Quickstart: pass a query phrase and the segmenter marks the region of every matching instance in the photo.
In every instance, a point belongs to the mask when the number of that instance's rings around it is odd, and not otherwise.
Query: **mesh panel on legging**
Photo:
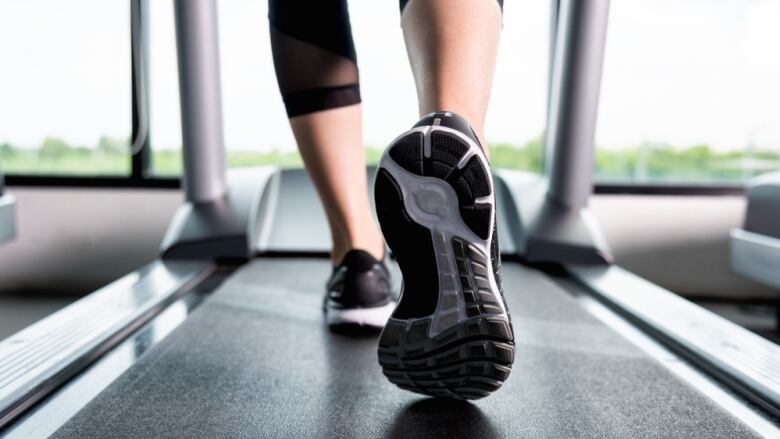
[[[356,55],[353,43],[346,0],[269,0],[269,14],[272,50],[277,80],[289,117],[360,103],[359,79]]]

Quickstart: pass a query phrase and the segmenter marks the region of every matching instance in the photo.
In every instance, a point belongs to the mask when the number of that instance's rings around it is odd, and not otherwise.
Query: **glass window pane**
[[[611,4],[610,19],[597,136],[596,180],[603,182],[701,183],[739,183],[754,175],[780,168],[780,56],[780,3],[775,0],[621,0]]]
[[[131,132],[130,18],[129,2],[125,0],[74,0],[65,2],[56,0],[3,0],[0,5],[0,57],[3,61],[0,84],[0,159],[5,172],[11,174],[108,175],[126,175],[130,174],[129,139]]]
[[[493,166],[538,172],[542,171],[543,139],[546,121],[549,55],[550,1],[505,1],[502,33],[492,95],[486,121],[485,134],[491,149],[491,162]]]
[[[230,167],[277,163],[283,166],[302,166],[277,87],[271,54],[267,14],[267,0],[219,0],[219,18],[225,139]],[[498,166],[539,171],[541,167],[541,140],[545,119],[548,56],[549,6],[545,1],[506,4],[502,40],[486,134],[493,151],[493,163]],[[416,94],[402,36],[397,2],[351,1],[349,5],[360,71],[364,113],[364,135],[369,163],[376,163],[387,143],[412,124],[417,118]],[[181,172],[180,159],[181,138],[180,133],[173,12],[170,2],[151,2],[151,137],[153,149],[153,168],[156,174],[175,174]]]
[[[149,135],[152,153],[151,162],[153,173],[163,176],[179,175],[182,169],[181,148],[181,128],[178,83],[178,75],[173,6],[173,1],[150,1],[146,3],[149,8],[148,18],[149,56],[149,106],[150,128]]]

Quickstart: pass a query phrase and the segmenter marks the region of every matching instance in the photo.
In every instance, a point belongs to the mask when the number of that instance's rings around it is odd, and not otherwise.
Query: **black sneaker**
[[[379,362],[389,380],[403,389],[434,396],[468,399],[481,398],[498,389],[509,375],[515,352],[513,331],[501,288],[500,260],[495,225],[495,198],[489,164],[477,137],[464,119],[450,112],[437,112],[425,116],[411,129],[394,140],[381,158],[375,184],[376,209],[383,234],[401,269],[404,283],[400,301],[384,329],[379,342]]]
[[[382,329],[397,303],[392,292],[390,275],[386,263],[377,260],[368,253],[361,250],[351,250],[345,256],[340,264],[334,268],[331,276],[326,285],[326,294],[323,307],[325,312],[328,325],[332,327],[344,327],[357,326]]]

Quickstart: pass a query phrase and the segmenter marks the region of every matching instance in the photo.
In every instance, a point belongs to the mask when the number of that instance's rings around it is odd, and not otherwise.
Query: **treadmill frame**
[[[5,193],[4,175],[0,166],[0,244],[10,240],[15,236],[16,227],[15,226],[15,200],[13,196]]]
[[[16,229],[15,224],[16,220],[15,215],[15,200],[13,196],[9,194],[4,194],[0,191],[0,244],[1,244],[14,238],[16,233]]]

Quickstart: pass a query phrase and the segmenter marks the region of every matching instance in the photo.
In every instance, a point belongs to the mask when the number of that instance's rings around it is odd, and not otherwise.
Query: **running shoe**
[[[394,140],[383,155],[379,164],[375,185],[376,210],[383,234],[400,267],[403,277],[402,295],[380,337],[378,355],[384,373],[390,381],[403,389],[432,396],[462,399],[479,399],[498,389],[509,375],[515,352],[514,335],[501,288],[500,255],[496,235],[495,194],[489,163],[476,135],[464,119],[451,112],[437,112],[426,115],[411,129]]]
[[[360,250],[351,250],[344,257],[339,265],[335,267],[326,285],[326,293],[323,307],[325,312],[327,324],[331,327],[361,327],[381,329],[386,323],[396,304],[395,296],[392,291],[390,274],[385,262],[377,260],[367,252]]]

